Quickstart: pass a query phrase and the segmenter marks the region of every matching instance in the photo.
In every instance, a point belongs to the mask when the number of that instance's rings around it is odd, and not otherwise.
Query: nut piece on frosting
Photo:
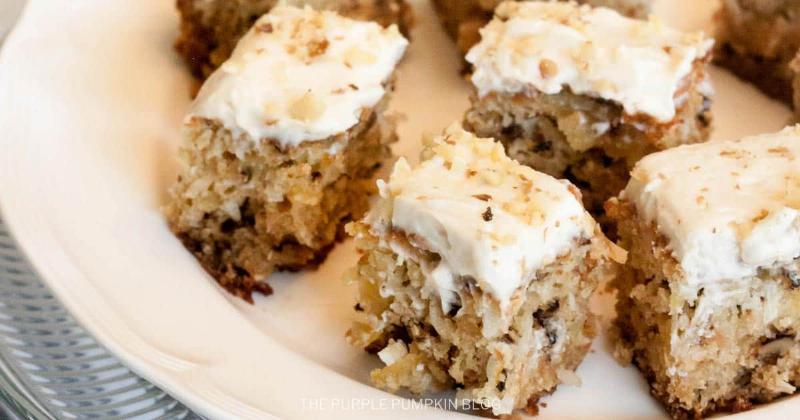
[[[624,252],[607,240],[581,204],[579,191],[567,181],[560,181],[521,165],[506,156],[501,145],[491,139],[479,138],[455,125],[427,143],[420,164],[413,168],[401,157],[387,182],[379,182],[381,199],[364,220],[347,226],[362,256],[352,275],[360,290],[357,308],[362,317],[347,334],[354,344],[378,355],[387,365],[371,373],[376,385],[394,391],[404,387],[416,393],[445,388],[459,388],[459,395],[490,408],[496,414],[507,414],[518,408],[532,407],[539,397],[553,391],[562,382],[576,383],[574,371],[588,350],[595,332],[594,319],[587,305],[598,283],[614,273],[617,261],[624,261]]]

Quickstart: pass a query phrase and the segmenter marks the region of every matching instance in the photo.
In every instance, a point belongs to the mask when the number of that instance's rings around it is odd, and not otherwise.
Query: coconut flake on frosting
[[[366,219],[378,236],[385,236],[386,231],[399,230],[406,234],[414,246],[436,253],[441,257],[438,266],[431,268],[429,275],[446,311],[456,293],[457,278],[464,276],[474,278],[478,287],[506,306],[516,290],[534,280],[538,269],[552,262],[572,248],[577,238],[590,238],[594,231],[595,223],[584,209],[569,183],[535,171],[507,157],[501,145],[490,139],[478,138],[455,125],[447,129],[444,135],[436,138],[426,150],[426,159],[413,170],[402,157],[396,164],[388,183],[379,183],[382,198],[389,203],[391,214],[380,216],[370,215]]]
[[[601,98],[619,103],[628,115],[647,115],[661,122],[671,121],[676,113],[675,97],[697,60],[704,60],[713,46],[713,40],[705,38],[702,33],[685,33],[666,27],[656,20],[643,21],[625,17],[610,9],[566,2],[505,2],[496,9],[495,18],[481,30],[482,40],[467,54],[467,60],[474,65],[472,81],[481,97],[493,92],[514,94],[534,89],[547,94],[556,94],[566,87],[574,93]]]
[[[235,135],[247,134],[253,141],[271,139],[284,148],[295,146],[305,141],[321,140],[348,130],[359,122],[362,110],[375,106],[386,93],[384,84],[391,76],[407,45],[407,41],[394,25],[385,29],[376,23],[351,20],[331,12],[285,6],[279,6],[260,18],[239,42],[232,55],[204,84],[188,116],[217,120]]]
[[[794,126],[777,133],[746,138],[736,141],[721,141],[680,147],[647,156],[635,166],[630,183],[620,197],[634,203],[639,214],[652,224],[669,240],[669,244],[684,273],[686,292],[693,295],[701,288],[756,275],[759,269],[788,263],[800,256],[800,126]]]

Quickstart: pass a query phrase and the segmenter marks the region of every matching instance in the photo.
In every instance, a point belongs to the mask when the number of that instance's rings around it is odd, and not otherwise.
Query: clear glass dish
[[[6,226],[0,221],[0,395],[1,403],[11,416],[34,419],[112,419],[116,418],[159,419],[191,419],[200,418],[186,407],[150,383],[134,374],[94,340],[69,314],[39,279],[17,247]]]

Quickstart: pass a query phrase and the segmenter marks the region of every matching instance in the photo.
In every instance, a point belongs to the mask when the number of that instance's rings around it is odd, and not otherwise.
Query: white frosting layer
[[[701,33],[687,34],[666,27],[654,20],[644,21],[627,18],[610,9],[581,6],[567,2],[537,2],[505,2],[498,7],[491,23],[481,30],[482,40],[467,54],[467,60],[475,66],[472,81],[481,97],[493,92],[514,94],[532,89],[548,94],[557,94],[567,87],[577,94],[584,94],[616,102],[630,115],[645,114],[663,122],[670,121],[676,114],[675,97],[687,75],[691,73],[695,61],[706,57],[713,45],[713,40],[704,38]]]
[[[363,109],[375,106],[385,94],[384,83],[390,77],[407,46],[407,42],[394,26],[385,29],[376,23],[351,20],[326,11],[280,6],[260,18],[240,41],[230,59],[205,82],[189,115],[217,120],[236,135],[246,134],[254,140],[271,139],[284,148],[297,145],[303,141],[320,140],[345,131],[358,123]]]
[[[632,173],[632,179],[621,197],[634,203],[640,215],[650,222],[656,223],[658,230],[668,238],[673,252],[685,273],[687,293],[694,293],[701,287],[755,275],[758,269],[789,262],[800,256],[800,125],[779,132],[735,141],[715,142],[681,147],[650,155],[639,162]]]
[[[408,236],[413,245],[438,254],[442,261],[429,272],[446,311],[456,291],[458,276],[469,276],[475,279],[478,287],[493,296],[505,306],[516,290],[534,280],[536,271],[573,247],[576,238],[592,236],[595,224],[565,181],[560,181],[521,165],[506,156],[501,145],[490,139],[480,139],[454,125],[442,136],[437,138],[427,151],[433,155],[412,170],[403,158],[398,161],[388,183],[381,185],[381,196],[392,204],[391,220],[371,220],[372,227],[382,232],[401,230]]]

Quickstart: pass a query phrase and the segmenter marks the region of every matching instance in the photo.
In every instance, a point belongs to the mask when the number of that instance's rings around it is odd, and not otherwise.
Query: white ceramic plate
[[[0,59],[0,196],[4,218],[40,273],[79,321],[131,368],[202,414],[215,418],[331,418],[431,418],[460,417],[464,414],[420,407],[370,387],[367,374],[379,362],[346,344],[343,336],[351,320],[355,290],[340,279],[343,272],[356,261],[352,243],[340,244],[319,271],[272,277],[275,294],[251,306],[226,295],[171,235],[159,210],[176,170],[175,157],[181,119],[189,102],[190,78],[171,47],[176,34],[177,18],[171,0],[32,0],[15,32],[9,37]],[[402,140],[395,153],[415,158],[422,132],[437,132],[459,117],[467,106],[468,84],[458,76],[459,58],[438,24],[427,0],[413,1],[418,17],[408,58],[402,65],[394,108],[408,116],[399,129]],[[609,355],[607,338],[600,336],[578,372],[583,379],[582,387],[563,386],[546,401],[539,418],[658,418],[664,416],[635,369],[618,366]],[[714,69],[716,139],[777,130],[790,121],[790,110],[769,100],[725,72]],[[656,11],[666,22],[685,29],[709,27],[716,0],[661,0]],[[800,400],[788,399],[742,415],[768,418],[800,411]],[[608,323],[610,299],[599,297],[595,306]]]

